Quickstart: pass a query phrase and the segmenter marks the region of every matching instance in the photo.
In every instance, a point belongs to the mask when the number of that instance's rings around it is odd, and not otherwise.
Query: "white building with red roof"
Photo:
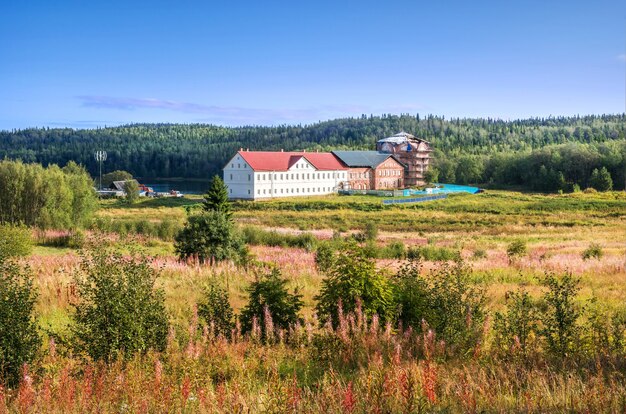
[[[246,199],[250,200],[313,195],[322,195],[336,193],[339,188],[344,186],[348,180],[347,173],[348,169],[334,154],[325,152],[292,152],[246,151],[240,149],[224,168],[224,180],[229,192],[229,199]]]

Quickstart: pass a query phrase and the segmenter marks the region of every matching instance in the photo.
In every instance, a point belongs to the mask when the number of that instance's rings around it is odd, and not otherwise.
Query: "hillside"
[[[109,155],[105,167],[107,171],[122,169],[141,177],[182,178],[206,178],[218,172],[232,154],[241,147],[257,150],[336,149],[372,149],[376,140],[403,130],[432,142],[436,150],[441,181],[521,185],[540,190],[552,191],[576,184],[586,188],[593,169],[607,167],[616,188],[623,188],[626,127],[626,114],[612,115],[532,119],[509,121],[486,119],[446,119],[433,116],[388,115],[338,119],[305,126],[300,125],[271,127],[252,126],[232,128],[198,124],[138,124],[96,129],[29,129],[0,132],[0,156],[31,162],[65,164],[71,160],[84,164],[93,175],[98,169],[92,154],[97,149],[105,149]]]

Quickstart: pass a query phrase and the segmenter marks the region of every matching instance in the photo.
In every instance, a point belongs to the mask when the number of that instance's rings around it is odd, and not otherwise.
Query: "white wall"
[[[347,171],[343,170],[333,171],[319,171],[305,159],[301,159],[287,171],[271,171],[254,172],[238,154],[224,167],[224,180],[229,189],[229,197],[243,199],[261,199],[331,194],[336,192],[339,183],[347,181]]]

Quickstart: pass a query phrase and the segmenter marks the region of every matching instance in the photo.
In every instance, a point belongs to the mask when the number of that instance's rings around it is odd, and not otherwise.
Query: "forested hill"
[[[585,161],[586,176],[572,179],[587,180],[592,168],[605,166],[606,162],[600,159],[610,153],[613,159],[607,167],[612,170],[612,175],[618,175],[624,158],[623,144],[626,136],[626,114],[596,116],[547,118],[510,121],[487,119],[446,119],[433,116],[392,115],[339,119],[307,125],[268,127],[253,126],[232,128],[197,124],[135,124],[117,127],[79,130],[42,128],[0,132],[0,158],[21,159],[26,162],[55,163],[61,166],[72,160],[85,165],[92,174],[96,174],[97,166],[92,154],[96,149],[107,150],[106,171],[124,169],[139,177],[164,177],[206,178],[218,172],[240,146],[252,150],[292,150],[373,149],[377,140],[403,130],[432,142],[437,151],[444,179],[460,181],[494,181],[494,177],[484,176],[489,167],[489,161],[496,155],[500,156],[528,154],[537,149],[548,147],[553,151],[562,152],[566,148],[573,149],[565,143],[577,143],[576,148],[592,155]],[[480,166],[467,176],[461,171],[460,177],[456,177],[458,167],[469,160]]]

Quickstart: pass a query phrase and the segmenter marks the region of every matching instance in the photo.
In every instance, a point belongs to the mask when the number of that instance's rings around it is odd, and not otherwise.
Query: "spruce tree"
[[[213,211],[222,212],[229,220],[232,215],[230,203],[228,199],[228,191],[226,185],[220,177],[216,175],[212,179],[210,188],[205,195],[202,207],[207,212]]]
[[[613,186],[613,182],[611,176],[606,167],[602,167],[600,170],[594,169],[591,175],[590,180],[590,186],[594,188],[599,191],[608,191],[612,190]]]

